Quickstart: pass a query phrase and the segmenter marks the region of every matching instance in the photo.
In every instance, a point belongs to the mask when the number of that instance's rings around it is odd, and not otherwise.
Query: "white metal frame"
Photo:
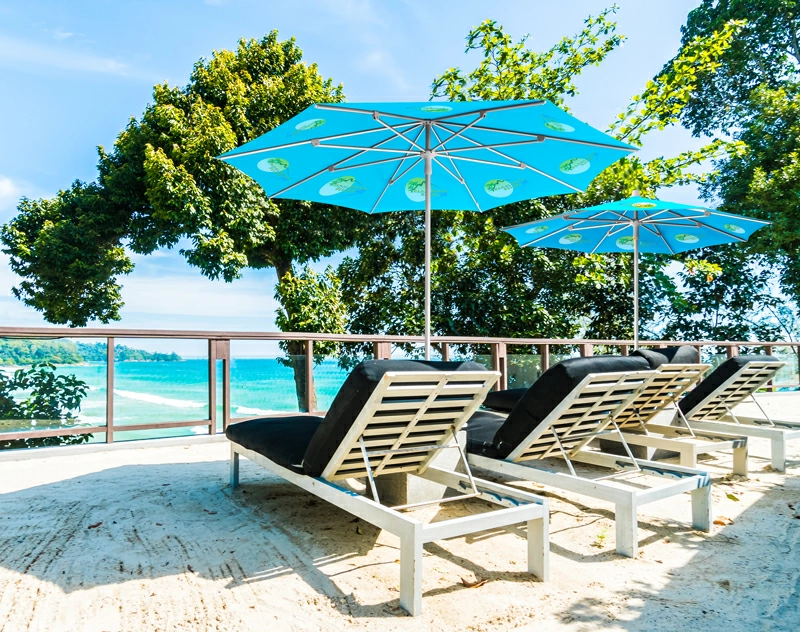
[[[655,373],[632,402],[615,416],[625,441],[630,445],[676,452],[680,455],[680,466],[696,468],[698,455],[725,450],[733,450],[733,473],[747,476],[748,452],[747,438],[734,433],[723,433],[707,430],[693,429],[678,406],[678,400],[684,393],[698,384],[711,365],[705,364],[665,364],[657,368]],[[671,406],[675,408],[675,420],[681,424],[669,425],[656,423],[652,420],[661,412]],[[618,440],[616,436],[610,435],[609,440]]]
[[[711,479],[707,473],[694,469],[633,458],[614,420],[615,414],[633,401],[652,375],[651,371],[590,374],[503,460],[474,454],[468,454],[468,461],[474,466],[521,480],[531,481],[613,503],[615,507],[616,549],[619,554],[634,558],[638,551],[637,524],[638,508],[645,504],[687,492],[691,493],[693,527],[709,532],[712,521],[712,513],[710,489]],[[610,455],[586,449],[587,444],[595,438],[616,432],[628,453],[627,457]],[[572,461],[618,470],[614,474],[597,478],[582,476],[576,472]],[[571,473],[557,472],[533,463],[552,456],[563,456]],[[648,487],[638,478],[645,474],[676,479],[662,485]],[[625,477],[631,473],[637,476],[636,482]]]
[[[498,378],[500,373],[487,371],[463,372],[390,372],[385,374],[320,478],[303,475],[281,466],[258,453],[231,441],[230,485],[235,488],[239,485],[239,457],[243,456],[299,487],[400,538],[400,606],[415,616],[422,611],[422,550],[425,543],[525,522],[527,526],[528,571],[546,582],[549,574],[549,510],[547,500],[539,496],[473,477],[465,458],[466,474],[444,470],[429,463],[438,450],[452,447],[456,433],[476,410]],[[387,507],[379,502],[373,480],[377,475],[404,472],[458,491],[457,499],[476,497],[500,506],[498,510],[426,524],[402,512],[408,508],[452,500],[447,498],[397,507]],[[374,495],[373,499],[358,494],[337,484],[337,480],[367,476]]]
[[[771,445],[771,465],[776,470],[785,472],[787,443],[792,440],[800,438],[800,422],[772,420],[755,397],[755,392],[769,382],[785,364],[784,362],[750,361],[685,415],[694,431],[713,431],[732,432],[749,437],[770,439]],[[764,416],[760,417],[741,416],[733,414],[733,408],[750,398],[758,407]]]

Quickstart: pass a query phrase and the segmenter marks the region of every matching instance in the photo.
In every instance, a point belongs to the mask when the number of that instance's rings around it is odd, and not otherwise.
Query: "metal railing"
[[[242,332],[117,329],[106,328],[0,327],[0,339],[61,339],[106,338],[106,413],[104,425],[30,430],[0,433],[0,440],[13,440],[104,433],[106,443],[112,443],[116,433],[124,432],[207,426],[209,435],[218,432],[217,399],[217,360],[221,361],[222,432],[229,424],[253,417],[231,418],[231,341],[304,341],[305,360],[306,412],[301,414],[320,414],[311,408],[314,400],[314,343],[326,341],[345,343],[367,343],[372,345],[372,355],[377,359],[389,359],[392,344],[423,344],[424,336],[336,334],[324,334],[293,332]],[[115,342],[117,338],[132,339],[173,339],[206,340],[208,347],[208,419],[165,421],[142,424],[115,424],[114,408]],[[540,371],[544,372],[550,365],[550,347],[576,347],[580,356],[592,356],[596,347],[614,347],[627,356],[633,346],[632,340],[547,339],[525,338],[433,336],[431,342],[439,350],[444,361],[452,358],[451,347],[455,345],[489,346],[491,353],[491,368],[500,372],[501,376],[496,388],[505,390],[509,385],[508,347],[535,346],[540,360]],[[800,343],[777,341],[659,341],[641,341],[640,347],[659,348],[675,345],[694,346],[702,355],[703,347],[725,348],[727,357],[738,356],[741,347],[762,348],[768,356],[777,348],[787,348],[800,355]]]

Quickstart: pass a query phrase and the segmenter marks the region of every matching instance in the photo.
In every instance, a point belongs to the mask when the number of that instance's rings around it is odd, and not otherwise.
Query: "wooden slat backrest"
[[[743,367],[710,394],[689,412],[684,411],[689,419],[717,420],[728,414],[728,410],[742,402],[773,378],[776,374],[786,363],[782,362],[756,361],[749,361]]]
[[[386,372],[323,472],[321,477],[330,480],[365,477],[367,473],[361,447],[362,436],[367,451],[404,450],[391,454],[369,456],[373,476],[392,473],[407,472],[422,474],[437,451],[430,447],[451,444],[456,433],[478,408],[501,374],[495,371],[466,371],[446,372]],[[421,450],[412,450],[419,445]]]
[[[643,387],[639,394],[632,400],[630,404],[616,414],[615,419],[621,429],[641,428],[640,420],[646,424],[652,420],[656,415],[674,402],[689,389],[696,386],[711,365],[705,364],[665,364],[657,368],[655,373]]]
[[[576,452],[592,439],[594,434],[602,431],[608,426],[617,410],[629,404],[653,373],[652,371],[636,371],[632,372],[599,373],[587,375],[559,405],[508,456],[506,460],[517,461],[540,459],[561,454],[558,443],[553,433],[553,428],[557,433],[566,452]]]

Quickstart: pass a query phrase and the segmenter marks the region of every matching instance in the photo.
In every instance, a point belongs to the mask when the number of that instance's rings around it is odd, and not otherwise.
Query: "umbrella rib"
[[[487,115],[491,113],[528,107],[533,107],[542,105],[546,103],[545,99],[525,102],[487,108],[483,108],[479,110],[454,114],[438,117],[432,120],[437,122],[442,121],[446,121],[450,122],[449,119],[455,118],[472,114],[486,113],[484,114]]]
[[[363,109],[344,106],[339,106],[332,104],[314,104],[315,109],[329,110],[373,116],[376,115],[408,120],[408,121],[421,122],[431,120],[423,117],[415,117],[407,115],[397,114],[382,111],[373,109]]]
[[[461,184],[464,184],[463,180],[444,165],[438,158],[439,157],[434,157],[433,160],[448,173],[452,177]]]
[[[698,223],[706,227],[707,228],[732,238],[733,239],[740,242],[746,242],[747,238],[740,237],[734,234],[728,232],[722,229],[718,228],[706,223],[698,221]]]
[[[743,219],[746,221],[760,223],[764,225],[772,224],[772,222],[767,220],[762,220],[755,218],[740,216],[727,213],[719,211],[709,210],[707,212],[711,215],[715,215],[721,217],[729,218],[735,221],[740,221]]]
[[[448,156],[447,157],[452,160],[458,160],[483,164],[508,168],[524,169],[526,165],[522,163],[516,162],[511,164],[481,159],[470,158],[462,156]],[[501,156],[510,160],[507,156]]]
[[[388,124],[380,118],[376,118],[375,120],[398,137],[407,142],[411,145],[415,147],[420,151],[424,151],[424,148],[417,144],[416,142],[405,136],[403,132],[396,130],[394,126]],[[407,130],[403,131],[411,131],[414,129],[414,125]],[[417,124],[421,127],[423,125]],[[399,126],[405,125],[404,123]]]
[[[605,240],[606,239],[612,234],[613,226],[606,232],[606,233],[598,242],[596,246],[594,247],[590,253],[591,254],[595,254]]]
[[[484,149],[489,149],[507,147],[511,147],[529,145],[543,142],[544,138],[542,137],[532,139],[523,141],[517,141],[505,143],[501,143],[485,144],[478,146],[449,149],[445,149],[446,152],[462,152],[479,150]],[[449,142],[449,138],[446,142]]]
[[[410,156],[401,156],[399,157],[395,157],[389,158],[351,165],[344,165],[333,167],[330,171],[337,171],[349,169],[354,169],[373,166],[393,162],[401,162],[408,159]]]
[[[320,143],[313,146],[322,148],[337,149],[360,151],[364,150],[369,151],[410,155],[419,155],[420,152],[409,149],[405,150],[399,149],[393,149],[373,147],[367,148],[359,146],[340,145],[324,144]],[[390,140],[395,140],[393,136]]]
[[[419,156],[400,176],[396,176],[402,167],[407,157],[403,157],[394,172],[383,189],[370,210],[369,214],[375,213],[374,212],[390,186],[411,169],[420,162],[421,158]],[[421,125],[414,141],[418,140],[424,129]]]
[[[478,212],[482,212],[482,208],[473,194],[469,185],[461,173],[453,159],[448,156],[447,158],[450,162],[453,169],[458,175],[463,186],[464,186],[476,207]],[[431,126],[431,130],[439,143],[443,144],[439,135],[436,130],[435,126]]]
[[[658,235],[666,245],[673,257],[676,253],[672,247],[669,243],[665,235],[661,231],[658,225],[654,223],[653,227]]]
[[[455,133],[440,124],[435,123],[431,127],[439,143],[431,150],[436,152],[440,147],[449,152],[445,146],[447,143],[452,141],[460,136],[481,120],[483,119],[482,113],[477,113],[480,115],[475,120],[465,126],[460,130]],[[452,135],[443,142],[437,133],[435,131],[437,125],[443,130],[451,134]]]

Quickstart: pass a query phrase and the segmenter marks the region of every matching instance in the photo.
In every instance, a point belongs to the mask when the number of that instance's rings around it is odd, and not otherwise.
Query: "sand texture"
[[[616,555],[612,505],[526,483],[519,488],[546,493],[551,503],[551,582],[541,583],[525,573],[525,532],[514,528],[429,544],[424,548],[423,615],[412,619],[398,608],[399,542],[393,537],[284,482],[243,458],[240,489],[228,489],[228,449],[226,443],[136,449],[0,463],[0,632],[36,631],[375,630],[772,630],[800,630],[800,440],[790,447],[787,474],[770,471],[766,441],[751,440],[750,478],[730,477],[731,455],[722,453],[702,459],[701,466],[713,474],[715,516],[722,522],[709,535],[691,530],[689,494],[642,507],[639,521],[640,557],[631,560]],[[767,397],[770,412],[800,421],[800,395]],[[469,500],[422,510],[417,514],[435,520],[476,510]],[[476,589],[462,586],[462,580],[488,580]]]

